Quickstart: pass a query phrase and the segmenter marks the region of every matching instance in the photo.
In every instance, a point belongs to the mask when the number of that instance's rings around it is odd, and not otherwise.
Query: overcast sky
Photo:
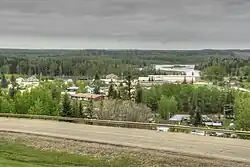
[[[0,47],[37,48],[111,48],[115,49],[120,48],[155,49],[191,49],[214,48],[250,48],[250,0],[0,0]]]

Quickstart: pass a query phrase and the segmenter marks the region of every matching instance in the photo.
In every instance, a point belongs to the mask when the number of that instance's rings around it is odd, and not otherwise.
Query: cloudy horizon
[[[96,48],[111,49],[213,49],[245,49],[250,47],[250,10],[250,0],[144,0],[40,0],[0,0],[0,48],[22,48],[55,49],[92,49]]]

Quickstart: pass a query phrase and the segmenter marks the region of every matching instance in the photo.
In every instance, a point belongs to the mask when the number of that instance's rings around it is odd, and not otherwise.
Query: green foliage
[[[86,110],[87,117],[91,119],[92,117],[93,119],[93,115],[94,109],[93,100],[91,99],[88,104]]]
[[[158,103],[158,112],[160,115],[162,119],[168,120],[170,116],[175,114],[176,112],[177,114],[177,102],[174,97],[169,97],[171,98],[164,96],[163,95],[161,99]]]
[[[76,91],[79,93],[86,93],[87,92],[87,88],[86,90],[85,85],[83,81],[81,80],[77,80],[76,82],[76,86],[77,86],[80,88]]]
[[[154,111],[158,111],[163,118],[168,118],[167,113],[169,112],[163,113],[169,109],[167,109],[168,105],[165,104],[165,101],[172,103],[176,103],[177,109],[172,111],[177,111],[183,113],[190,114],[195,116],[195,111],[199,111],[202,114],[210,114],[223,113],[224,104],[231,103],[233,99],[227,97],[228,92],[222,91],[216,88],[205,86],[184,85],[178,84],[164,84],[160,86],[156,86],[149,90],[143,90],[143,102]],[[171,98],[174,98],[175,100],[170,101]]]
[[[44,109],[43,106],[43,102],[39,99],[37,99],[34,103],[34,105],[30,107],[28,111],[30,115],[31,114],[39,114],[43,113]]]
[[[108,98],[114,98],[114,92],[117,90],[114,90],[114,85],[112,83],[109,87],[108,94]]]
[[[2,74],[1,81],[1,88],[8,88],[8,84],[6,78],[4,74]]]
[[[115,120],[124,121],[143,122],[148,122],[149,118],[153,117],[152,116],[152,113],[150,109],[144,104],[138,104],[132,101],[126,100],[110,100],[103,102],[103,107],[100,108],[100,110],[95,110],[94,112],[96,116],[97,114],[98,119],[107,120]]]
[[[82,110],[79,106],[79,102],[77,100],[73,100],[72,105],[72,114],[71,112],[70,117],[80,117],[81,114],[79,113],[83,111],[80,110]]]
[[[61,116],[68,117],[70,117],[72,114],[72,108],[71,103],[69,97],[69,95],[65,93],[64,97],[63,98],[62,107]]]
[[[214,66],[208,67],[204,70],[204,74],[206,78],[207,79],[211,81],[215,81],[214,80],[218,81],[222,81],[224,79],[222,78],[226,76],[226,72],[225,72],[224,68],[218,65],[219,66]]]
[[[140,103],[142,103],[143,99],[143,91],[140,85],[138,84],[135,91],[135,102],[139,104]]]
[[[235,107],[236,113],[236,128],[239,129],[247,131],[250,131],[250,105],[249,100],[250,102],[250,96],[248,95],[238,95],[236,99]]]

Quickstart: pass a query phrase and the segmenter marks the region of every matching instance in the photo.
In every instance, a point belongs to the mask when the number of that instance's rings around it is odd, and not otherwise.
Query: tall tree
[[[69,97],[69,96],[66,92],[63,98],[62,107],[62,109],[61,116],[68,117],[66,116],[71,116],[72,112],[72,108],[71,103]]]
[[[79,106],[78,104],[79,110],[79,116],[82,117],[83,117],[83,106],[81,101],[79,101]]]
[[[167,120],[169,119],[171,115],[175,114],[177,111],[177,103],[174,97],[168,98],[170,97],[163,96],[159,102],[158,105],[158,111],[161,116],[161,118]]]
[[[94,107],[92,97],[91,100],[90,100],[86,109],[87,117],[90,119],[94,118],[93,117]]]
[[[131,100],[131,96],[132,84],[132,77],[131,72],[129,72],[126,78],[127,89],[128,93],[128,99]]]
[[[236,128],[241,130],[250,131],[250,105],[249,100],[250,102],[250,97],[245,97],[242,95],[238,95],[238,98],[237,96],[235,105],[236,119]]]
[[[108,99],[113,98],[114,92],[114,90],[115,92],[114,87],[112,83],[109,87],[108,94],[108,98],[110,98]]]
[[[1,86],[3,88],[8,88],[8,85],[7,80],[4,74],[2,73]]]
[[[140,103],[142,103],[143,99],[143,92],[141,87],[139,83],[136,88],[135,97],[135,102],[139,104]]]

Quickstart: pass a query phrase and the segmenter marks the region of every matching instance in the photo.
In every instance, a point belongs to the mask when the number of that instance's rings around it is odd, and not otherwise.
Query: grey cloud
[[[0,37],[10,38],[21,37],[47,37],[57,39],[75,39],[93,42],[100,41],[123,41],[129,43],[132,41],[137,42],[139,47],[140,42],[155,43],[189,43],[223,43],[226,45],[228,43],[250,43],[250,10],[250,0],[69,0],[0,0]]]

